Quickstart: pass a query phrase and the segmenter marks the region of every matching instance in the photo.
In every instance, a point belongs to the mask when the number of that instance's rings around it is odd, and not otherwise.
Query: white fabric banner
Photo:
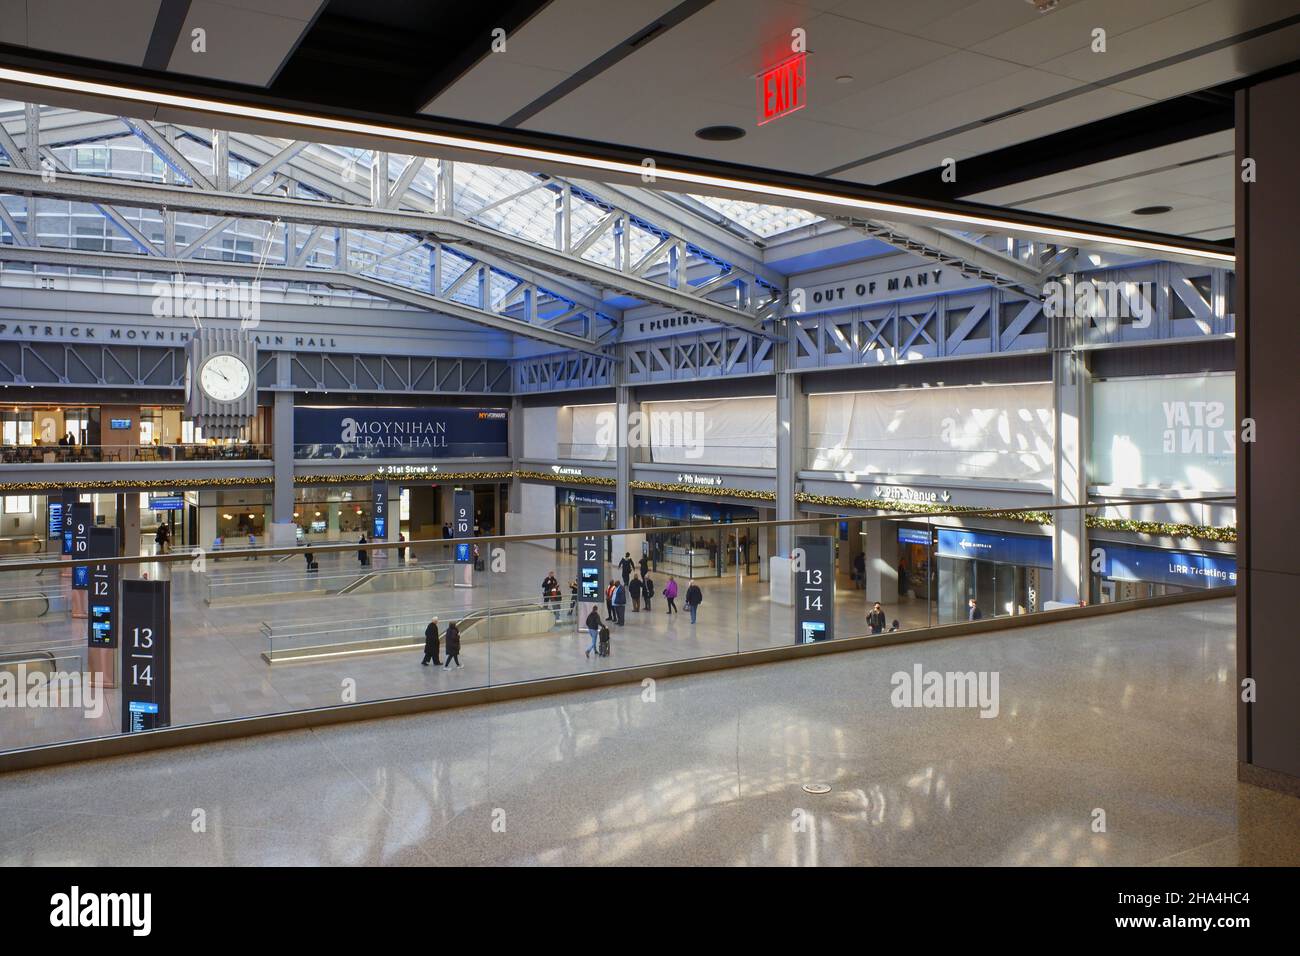
[[[869,474],[917,475],[998,480],[1051,480],[1053,452],[1053,412],[1051,383],[925,388],[809,396],[809,468]]]
[[[561,435],[559,457],[571,459],[601,461],[614,459],[616,455],[616,420],[617,410],[614,403],[600,405],[567,407],[565,411],[569,412],[570,428],[568,437]]]
[[[643,440],[649,440],[652,462],[702,466],[728,466],[758,468],[776,468],[776,398],[753,397],[730,399],[643,403]]]
[[[1172,488],[1202,491],[1232,491],[1235,486],[1235,376],[1231,373],[1100,381],[1092,385],[1092,457],[1089,479],[1093,484],[1137,488]]]

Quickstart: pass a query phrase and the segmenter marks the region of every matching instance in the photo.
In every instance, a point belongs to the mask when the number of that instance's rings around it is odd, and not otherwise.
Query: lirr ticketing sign
[[[803,553],[803,570],[795,570],[796,586],[795,621],[796,627],[796,643],[804,644],[833,639],[834,633],[835,576],[834,571],[835,543],[831,536],[796,536],[795,549]]]

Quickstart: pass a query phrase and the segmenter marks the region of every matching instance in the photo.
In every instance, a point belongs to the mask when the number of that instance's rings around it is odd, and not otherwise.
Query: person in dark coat
[[[426,628],[425,635],[424,655],[421,664],[427,666],[431,659],[435,665],[441,665],[442,661],[439,658],[440,637],[438,625],[438,620],[435,616]]]
[[[444,669],[448,668],[454,659],[458,668],[462,666],[459,657],[461,643],[458,625],[453,621],[447,626],[445,638],[446,640]]]
[[[619,567],[623,584],[627,585],[634,569],[635,565],[630,556],[630,552],[625,552],[625,556],[619,563]]]
[[[641,579],[639,577],[633,576],[627,585],[627,590],[632,602],[634,612],[639,612],[643,586]]]
[[[599,633],[602,623],[594,604],[584,622],[592,642],[586,650],[586,657],[589,658],[592,651],[596,650],[598,645]]]
[[[363,549],[359,549],[357,553],[359,564],[362,568],[366,567],[368,560],[368,552]],[[362,533],[359,538],[358,543],[363,545],[368,543],[364,533]]]
[[[698,607],[702,602],[702,591],[694,580],[689,580],[684,599],[685,606],[689,612],[692,624],[696,624],[696,619]]]
[[[625,626],[625,616],[627,600],[627,588],[622,585],[616,584],[612,598],[612,606],[616,623],[620,626]]]
[[[866,617],[866,622],[872,635],[883,633],[886,623],[886,616],[883,611],[882,606],[879,602],[875,602]]]
[[[304,555],[306,567],[306,570],[310,572],[312,570],[312,566],[314,559],[313,553],[309,550],[304,550]]]
[[[646,577],[649,571],[649,560],[647,556],[643,554],[643,555],[640,559],[639,566],[640,574],[642,578]]]
[[[968,602],[968,621],[977,621],[982,619],[982,613],[979,608],[975,598],[970,598]]]
[[[555,594],[558,589],[558,580],[553,569],[544,578],[542,584],[542,593],[544,605],[548,606],[553,603]]]
[[[653,580],[647,574],[643,572],[642,577],[642,594],[645,611],[650,612],[652,599],[655,593]]]
[[[907,595],[909,586],[908,583],[908,568],[905,561],[901,560],[897,569],[898,577],[898,593],[900,597]]]

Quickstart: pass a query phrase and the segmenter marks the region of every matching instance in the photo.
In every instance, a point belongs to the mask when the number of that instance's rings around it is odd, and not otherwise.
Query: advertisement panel
[[[304,406],[294,408],[295,457],[301,459],[453,458],[460,457],[505,457],[508,453],[508,410],[503,408]]]

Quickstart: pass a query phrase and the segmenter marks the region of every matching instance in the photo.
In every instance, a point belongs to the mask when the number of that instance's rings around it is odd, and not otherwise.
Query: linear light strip
[[[643,176],[648,169],[638,164],[569,153],[315,115],[63,77],[0,67],[0,81],[47,89],[127,100],[154,106],[167,106],[238,118],[250,118],[334,132],[339,131],[406,142],[565,165],[632,176]],[[655,166],[653,177],[704,188],[720,188],[745,192],[764,202],[776,195],[797,203],[810,202],[888,217],[899,214],[974,227],[1047,236],[1072,243],[1093,242],[1233,264],[1236,255],[1189,248],[1176,245],[1045,226],[1041,227],[984,216],[945,212],[911,205],[855,198],[799,188],[770,185]]]

